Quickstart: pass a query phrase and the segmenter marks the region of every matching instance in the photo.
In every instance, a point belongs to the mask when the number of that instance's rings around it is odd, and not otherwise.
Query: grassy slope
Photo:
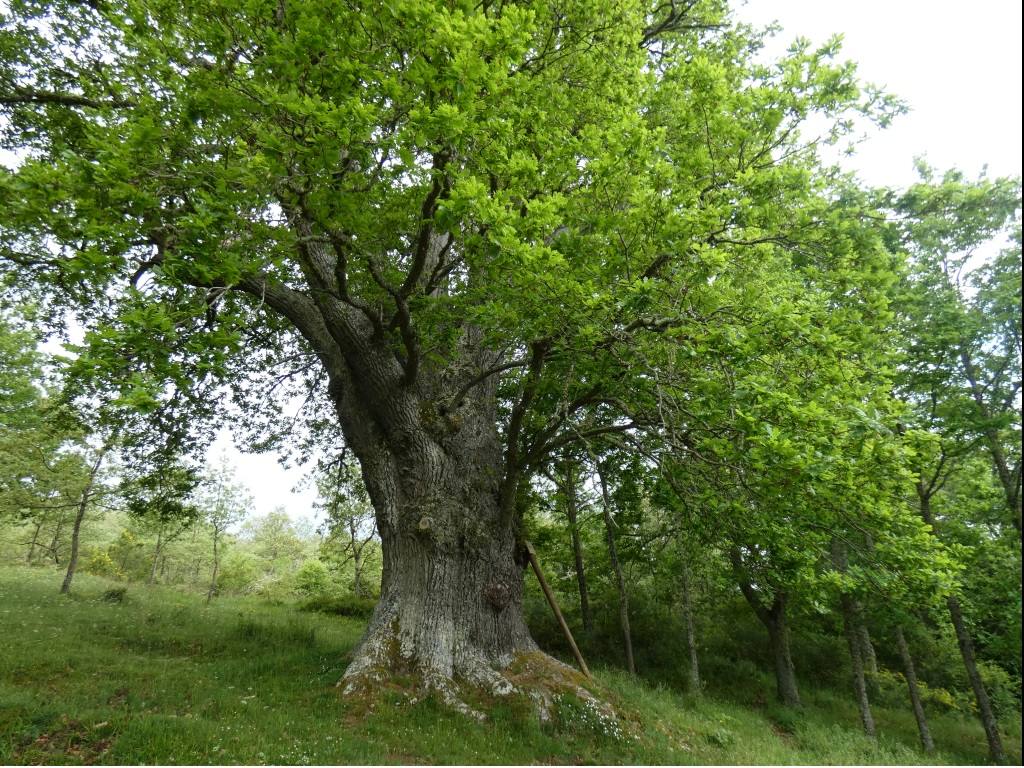
[[[565,708],[557,725],[543,726],[514,707],[498,708],[483,726],[436,707],[430,700],[412,705],[386,697],[369,712],[340,697],[334,686],[361,631],[360,622],[297,612],[291,606],[269,606],[257,600],[222,598],[206,608],[198,596],[160,588],[130,587],[124,603],[103,602],[101,595],[112,584],[86,575],[77,576],[73,598],[58,596],[59,574],[50,570],[0,567],[0,763],[479,763],[925,763],[924,756],[914,749],[916,734],[910,712],[876,711],[882,737],[876,748],[859,734],[853,706],[824,692],[805,691],[809,706],[799,718],[766,708],[749,708],[709,698],[697,700],[635,682],[609,669],[596,674],[628,721],[621,739],[605,733],[606,726],[579,709]],[[949,716],[932,720],[940,751],[925,762],[977,763],[984,759],[984,742],[978,725]],[[1020,754],[1019,729],[1009,747],[1016,757]]]

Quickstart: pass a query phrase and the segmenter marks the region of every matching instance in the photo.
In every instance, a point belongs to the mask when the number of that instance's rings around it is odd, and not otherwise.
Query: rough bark
[[[699,664],[697,640],[693,618],[690,572],[688,564],[684,562],[681,569],[681,589],[682,607],[690,665],[689,666],[689,686],[692,693],[700,694],[702,687]]]
[[[71,546],[66,572],[60,590],[61,594],[68,594],[76,571],[79,551],[80,532],[83,520],[94,491],[95,483],[107,450],[106,446],[99,451],[91,468],[81,495],[73,524]]]
[[[610,560],[616,579],[616,583],[619,599],[619,614],[622,633],[627,670],[632,675],[636,674],[629,617],[628,594],[622,569],[618,557],[614,533],[614,525],[611,515],[611,502],[604,472],[598,462],[597,469],[602,495],[602,509],[606,533],[606,537]]]
[[[858,638],[866,674],[869,676],[878,676],[878,667],[876,654],[867,625],[862,621],[858,627]],[[862,609],[858,606],[858,612],[863,616]]]
[[[581,616],[584,632],[589,635],[593,633],[593,618],[589,601],[589,592],[585,572],[583,554],[578,525],[578,504],[575,467],[571,462],[565,462],[563,469],[562,486],[565,499],[565,508],[569,524],[579,596]]]
[[[902,627],[896,626],[896,633],[897,642],[912,708],[917,725],[923,750],[927,753],[933,752],[935,748],[919,691],[913,659],[905,638]]]
[[[954,594],[947,597],[947,604],[966,671],[977,703],[979,714],[988,742],[990,760],[998,765],[1006,761],[996,719],[985,687],[976,664],[972,639],[965,625],[959,600]]]
[[[860,614],[855,600],[844,591],[840,596],[840,601],[845,635],[851,662],[854,692],[864,732],[871,739],[876,739],[876,730],[868,695],[862,651],[862,638],[859,630],[862,626]],[[832,543],[833,567],[840,573],[846,573],[848,569],[848,559],[845,545],[835,538]]]
[[[407,424],[398,427],[409,441],[404,445],[373,437],[380,427],[362,422],[342,401],[338,408],[360,463],[376,517],[383,558],[381,596],[363,639],[342,681],[347,692],[354,692],[401,671],[411,673],[454,708],[475,715],[460,700],[457,687],[461,682],[501,695],[510,693],[514,687],[502,673],[519,655],[538,651],[527,629],[522,608],[525,553],[516,537],[514,511],[502,507],[502,462],[494,416],[487,408],[467,403],[460,411],[456,430],[448,420],[440,422],[434,437],[422,433],[416,414],[407,414]],[[401,402],[390,405],[401,411]]]

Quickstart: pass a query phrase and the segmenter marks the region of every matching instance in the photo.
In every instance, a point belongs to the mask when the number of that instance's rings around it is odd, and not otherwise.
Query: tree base
[[[371,701],[385,692],[398,693],[412,703],[433,695],[444,707],[481,722],[487,719],[486,710],[496,703],[521,697],[525,699],[543,724],[554,719],[556,705],[561,697],[568,695],[587,703],[616,718],[614,710],[593,693],[594,683],[577,670],[538,650],[519,652],[490,665],[482,656],[464,655],[454,663],[450,674],[418,664],[399,664],[391,668],[365,663],[367,650],[364,646],[337,685],[346,697]]]

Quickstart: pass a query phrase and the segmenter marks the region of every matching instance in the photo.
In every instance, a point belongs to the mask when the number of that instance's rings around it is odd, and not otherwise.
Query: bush
[[[1021,681],[997,664],[989,661],[978,661],[978,668],[990,698],[993,709],[997,717],[1004,719],[1020,719],[1021,692]]]
[[[332,590],[332,580],[327,565],[318,559],[310,559],[303,562],[295,574],[294,581],[294,590],[300,597],[309,598],[329,595]]]
[[[126,597],[127,587],[119,587],[106,590],[101,596],[102,601],[114,603],[123,603]]]
[[[377,601],[369,598],[363,598],[348,594],[338,596],[315,596],[307,599],[300,604],[300,609],[306,611],[313,611],[355,618],[368,619],[376,606]]]
[[[94,550],[85,561],[84,566],[85,571],[93,575],[116,579],[120,580],[126,578],[126,574],[117,565],[106,550]]]

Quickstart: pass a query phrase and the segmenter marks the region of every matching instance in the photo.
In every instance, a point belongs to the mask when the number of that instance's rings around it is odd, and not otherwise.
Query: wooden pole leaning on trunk
[[[534,547],[530,542],[526,540],[525,546],[531,565],[537,577],[543,592],[570,646],[578,665],[582,672],[589,680],[593,678],[561,612],[554,596],[542,573]]]

